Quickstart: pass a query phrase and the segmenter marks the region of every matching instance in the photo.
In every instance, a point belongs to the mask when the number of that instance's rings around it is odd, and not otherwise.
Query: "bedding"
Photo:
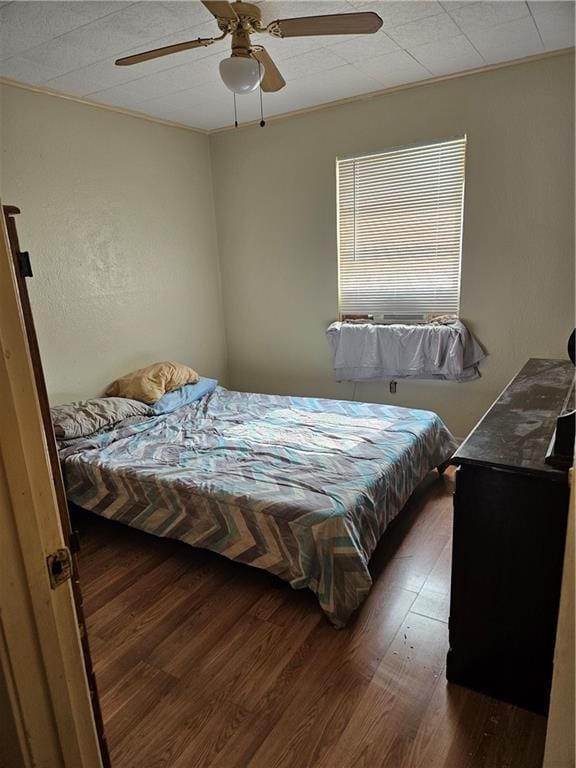
[[[190,367],[174,362],[167,361],[155,363],[122,376],[109,385],[105,394],[111,396],[130,398],[150,404],[154,403],[166,393],[177,389],[187,384],[196,383],[199,379],[198,373]]]
[[[82,439],[60,451],[68,499],[80,507],[156,535],[171,537],[274,573],[295,588],[311,588],[325,613],[335,626],[343,627],[368,594],[372,582],[367,563],[389,522],[397,515],[414,489],[430,470],[446,461],[455,449],[455,441],[439,417],[432,412],[365,403],[242,393],[217,388],[213,393],[170,414],[149,418],[143,424],[122,425],[100,436]]]
[[[158,415],[168,414],[184,406],[192,403],[215,390],[218,384],[218,380],[202,377],[201,376],[196,384],[188,384],[165,394],[150,407],[153,414]]]
[[[110,427],[128,418],[150,416],[152,412],[147,405],[139,401],[125,398],[113,397],[95,398],[62,405],[52,406],[50,410],[55,434],[58,439],[73,439],[86,436]]]

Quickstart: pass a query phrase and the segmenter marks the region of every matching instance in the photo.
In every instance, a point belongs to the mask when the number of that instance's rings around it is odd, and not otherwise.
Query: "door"
[[[0,471],[3,523],[9,531],[13,527],[15,546],[5,554],[8,559],[19,554],[25,575],[19,588],[30,588],[30,628],[37,631],[38,664],[45,666],[46,690],[42,692],[56,725],[52,755],[60,752],[62,766],[73,768],[100,766],[108,768],[110,764],[89,648],[76,561],[77,537],[72,532],[51,421],[48,400],[26,282],[32,275],[29,255],[20,250],[16,221],[19,210],[12,206],[3,206],[0,276],[2,282],[0,297],[0,337],[2,356],[2,407],[0,415]],[[4,646],[0,648],[3,671],[10,670],[10,697],[22,717],[23,749],[30,751],[30,764],[44,764],[35,757],[34,733],[30,734],[30,721],[34,719],[33,695],[29,693],[30,705],[26,711],[26,679],[22,675],[20,652],[15,633],[22,597],[3,612]],[[6,577],[13,589],[6,589],[1,597],[7,606],[17,588],[17,577],[10,572]],[[43,726],[48,733],[49,726],[45,717]]]

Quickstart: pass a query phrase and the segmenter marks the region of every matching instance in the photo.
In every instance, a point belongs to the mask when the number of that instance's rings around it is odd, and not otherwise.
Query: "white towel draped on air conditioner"
[[[461,321],[456,320],[448,324],[402,325],[387,325],[334,322],[329,326],[326,333],[333,352],[334,368],[337,381],[369,381],[405,378],[451,380],[461,382],[469,381],[480,377],[478,364],[487,354]]]

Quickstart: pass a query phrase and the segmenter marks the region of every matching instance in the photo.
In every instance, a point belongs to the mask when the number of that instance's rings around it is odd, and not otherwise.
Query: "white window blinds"
[[[460,276],[466,137],[431,144],[393,149],[379,154],[338,160],[339,272],[339,313],[373,314],[376,319],[450,313],[457,314],[459,310]]]

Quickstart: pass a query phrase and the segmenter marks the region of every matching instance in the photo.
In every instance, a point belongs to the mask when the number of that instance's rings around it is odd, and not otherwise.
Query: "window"
[[[383,153],[338,160],[339,280],[339,314],[372,314],[375,320],[425,320],[430,314],[457,314],[459,310],[461,252],[466,140],[466,136],[436,143],[391,149]]]

